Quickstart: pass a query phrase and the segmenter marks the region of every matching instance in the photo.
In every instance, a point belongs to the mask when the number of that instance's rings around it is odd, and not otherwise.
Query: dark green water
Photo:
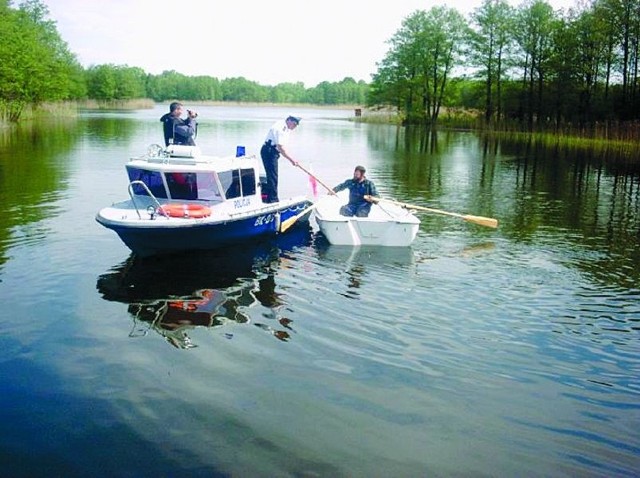
[[[77,120],[0,129],[0,476],[409,476],[637,476],[640,460],[640,168],[623,159],[576,151],[551,150],[523,142],[486,140],[471,133],[439,133],[436,137],[386,126],[356,124],[338,119],[351,112],[320,110],[294,111],[305,119],[293,134],[292,153],[325,182],[333,185],[350,176],[355,164],[364,164],[383,195],[428,207],[499,218],[499,230],[486,229],[447,217],[424,214],[416,243],[408,249],[349,248],[329,246],[314,225],[270,242],[238,246],[228,250],[143,260],[132,257],[116,236],[93,221],[97,209],[127,197],[124,163],[160,140],[160,109],[130,113],[86,113]],[[232,154],[238,144],[255,154],[271,122],[290,113],[287,109],[200,108],[199,146],[212,155]],[[308,182],[301,172],[281,162],[281,195],[309,193]]]

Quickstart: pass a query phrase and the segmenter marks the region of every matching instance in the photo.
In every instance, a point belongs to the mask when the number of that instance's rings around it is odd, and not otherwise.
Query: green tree
[[[446,96],[447,87],[452,69],[459,64],[464,48],[468,30],[467,22],[457,10],[445,7],[434,7],[427,11],[416,11],[404,20],[401,27],[390,40],[391,47],[373,78],[371,104],[394,104],[405,114],[407,122],[422,122],[435,125]]]
[[[228,78],[221,81],[222,99],[226,101],[245,102],[266,102],[269,97],[269,93],[268,88],[253,81],[248,80],[243,77],[236,77],[234,78]]]
[[[521,65],[523,72],[523,111],[529,129],[533,128],[534,118],[537,118],[538,123],[542,123],[547,113],[544,108],[543,95],[546,75],[553,52],[553,46],[552,42],[555,18],[553,8],[544,0],[533,0],[523,5],[519,11],[516,29],[516,40],[520,47],[522,55]]]
[[[426,11],[416,11],[404,20],[400,28],[389,41],[390,49],[382,61],[377,72],[373,75],[372,96],[372,105],[389,105],[397,107],[405,116],[411,122],[414,116],[419,120],[425,118],[425,110],[415,106],[418,102],[421,81],[420,76],[422,69],[426,47],[423,43],[426,18]]]
[[[86,70],[87,80],[88,96],[91,98],[101,100],[112,100],[116,99],[118,89],[116,67],[113,65],[108,65],[100,65],[92,66]]]
[[[146,97],[146,73],[140,67],[130,67],[125,65],[115,67],[116,79],[116,99],[129,99],[142,98]]]
[[[269,100],[275,103],[301,103],[305,102],[305,96],[306,90],[302,82],[298,82],[294,83],[281,83],[270,89]]]
[[[640,103],[638,77],[640,38],[640,0],[607,0],[604,5],[613,23],[613,31],[617,31],[618,46],[620,53],[618,60],[618,67],[622,78],[621,93],[619,104],[620,113],[623,119],[630,119],[635,115],[637,118],[637,107]]]
[[[512,7],[504,0],[484,0],[481,6],[476,9],[471,17],[476,28],[471,34],[470,38],[471,48],[470,58],[473,65],[479,67],[479,76],[484,78],[485,86],[484,118],[487,123],[491,122],[495,112],[496,119],[500,121],[502,113],[502,85],[506,71],[505,64],[505,56],[509,54],[509,49],[513,40],[513,34],[514,16]]]
[[[11,8],[7,1],[0,3],[0,70],[0,108],[4,116],[13,121],[17,121],[26,105],[37,105],[43,102],[67,99],[84,96],[84,87],[80,67],[76,59],[58,33],[54,22],[47,19],[48,8],[38,0],[29,0],[21,3],[18,9]]]

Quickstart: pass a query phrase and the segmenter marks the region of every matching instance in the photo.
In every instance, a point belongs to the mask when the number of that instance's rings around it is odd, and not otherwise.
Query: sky
[[[436,5],[449,5],[467,16],[482,0],[295,0],[281,1],[235,0],[187,0],[182,2],[163,0],[43,0],[50,10],[50,18],[56,22],[59,32],[84,67],[106,63],[142,67],[147,73],[158,74],[165,70],[173,70],[188,75],[209,75],[221,79],[241,76],[264,85],[301,81],[309,88],[323,81],[336,82],[348,77],[369,82],[388,49],[387,42],[400,27],[403,19],[417,10],[427,10]],[[576,0],[547,0],[555,9],[575,6]]]

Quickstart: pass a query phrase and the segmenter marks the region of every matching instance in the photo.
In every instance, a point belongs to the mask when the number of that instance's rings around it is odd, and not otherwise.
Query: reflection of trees
[[[628,263],[640,264],[640,245],[638,239],[640,231],[640,164],[632,163],[615,154],[605,152],[576,150],[527,141],[502,140],[499,144],[501,154],[513,157],[512,170],[515,194],[514,206],[502,222],[503,233],[525,241],[544,227],[550,235],[555,230],[570,230],[573,234],[563,234],[567,241],[574,241],[582,246],[586,245],[598,251],[608,251],[607,255],[579,262],[581,268],[606,282],[610,282],[614,277],[623,287],[636,287],[640,278],[639,271],[630,269]]]
[[[368,138],[372,149],[386,149],[385,156],[391,158],[379,166],[382,170],[380,174],[388,179],[380,189],[389,188],[392,195],[403,201],[458,212],[488,216],[493,216],[493,184],[490,166],[477,161],[478,149],[476,137],[472,134],[450,131],[438,132],[427,128],[415,127],[398,127],[395,135],[388,134],[386,140],[380,138],[380,131],[372,131]],[[426,214],[420,228],[432,232],[440,231],[448,223]],[[464,195],[460,193],[464,187]]]
[[[17,228],[23,228],[26,235],[37,234],[30,226],[59,213],[56,209],[50,207],[51,203],[61,197],[68,174],[67,154],[78,140],[81,134],[78,130],[76,120],[70,119],[51,122],[34,122],[17,125],[11,128],[0,129],[0,201],[2,214],[0,214],[0,266],[6,261],[5,252],[13,231]]]
[[[471,133],[442,132],[434,136],[429,129],[399,127],[395,129],[371,126],[367,139],[372,150],[383,154],[385,161],[377,164],[376,175],[385,179],[379,188],[383,194],[394,196],[404,201],[452,211],[499,218],[500,234],[522,241],[531,240],[543,231],[550,238],[559,234],[581,246],[585,244],[597,251],[608,251],[599,259],[581,261],[580,267],[605,280],[615,277],[625,286],[638,282],[640,271],[636,268],[629,273],[629,263],[640,264],[640,164],[617,149],[600,148],[591,150],[547,145],[542,137],[479,135]],[[428,214],[423,216],[422,229],[435,234],[450,221],[440,221]],[[492,231],[471,229],[472,234],[483,235]]]
[[[280,311],[286,304],[277,289],[275,277],[283,259],[282,253],[295,247],[310,244],[310,228],[298,227],[272,241],[217,251],[202,252],[141,259],[132,256],[126,261],[99,277],[97,287],[105,299],[126,303],[134,321],[130,336],[144,336],[151,330],[160,334],[171,344],[180,348],[194,347],[188,332],[196,327],[212,328],[232,322],[239,324],[252,322],[250,309],[258,305],[270,309],[269,314],[262,314],[270,321],[253,323],[283,341],[289,340],[292,321],[280,315]]]
[[[126,117],[125,114],[121,114],[110,116],[104,113],[94,116],[87,116],[86,121],[86,132],[88,139],[97,141],[101,144],[108,143],[127,144],[139,131],[142,126],[140,122],[132,117]],[[161,124],[159,123],[158,131],[161,131]]]
[[[388,128],[373,127],[369,129],[368,139],[371,149],[385,151],[385,155],[391,153],[394,159],[383,164],[382,176],[390,176],[397,185],[401,196],[404,194],[408,196],[425,195],[427,198],[437,196],[442,188],[441,159],[446,155],[449,135],[425,128],[406,126],[408,127],[397,127],[393,132]]]

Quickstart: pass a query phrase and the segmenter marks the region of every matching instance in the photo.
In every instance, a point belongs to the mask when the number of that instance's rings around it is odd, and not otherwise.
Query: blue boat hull
[[[142,257],[180,252],[192,250],[208,250],[278,234],[279,224],[289,218],[293,217],[312,205],[311,201],[304,200],[269,213],[263,213],[224,222],[210,223],[187,223],[182,227],[125,227],[103,224],[107,227],[115,231],[128,248],[135,254]],[[302,224],[307,223],[311,212],[297,221]],[[279,221],[276,212],[280,215]]]

